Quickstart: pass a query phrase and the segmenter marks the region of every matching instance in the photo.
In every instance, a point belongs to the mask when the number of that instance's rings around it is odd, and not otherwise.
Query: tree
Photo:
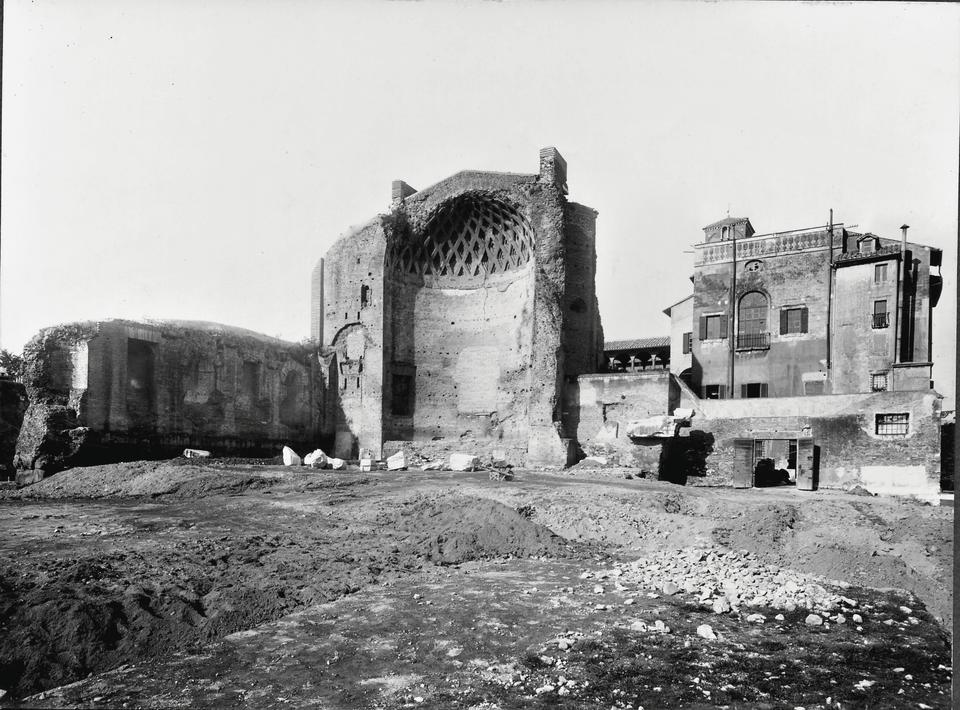
[[[0,376],[4,376],[18,381],[22,378],[24,365],[24,361],[22,356],[12,353],[4,349],[0,349]]]

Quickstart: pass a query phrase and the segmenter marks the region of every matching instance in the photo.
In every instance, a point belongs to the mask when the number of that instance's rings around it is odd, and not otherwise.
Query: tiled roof
[[[702,228],[705,229],[709,229],[713,227],[720,226],[727,226],[737,224],[744,222],[749,221],[749,219],[745,217],[726,217],[726,218],[710,224]]]
[[[630,350],[652,348],[670,347],[670,336],[660,336],[626,340],[608,341],[604,343],[604,351]]]

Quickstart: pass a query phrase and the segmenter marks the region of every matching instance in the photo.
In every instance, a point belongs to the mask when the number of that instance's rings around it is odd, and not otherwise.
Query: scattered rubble
[[[807,623],[818,624],[824,622],[820,615],[827,616],[842,608],[858,607],[857,601],[830,590],[824,585],[837,586],[843,583],[832,583],[815,576],[760,563],[750,552],[709,548],[685,548],[680,551],[663,551],[650,558],[644,558],[595,574],[597,578],[616,577],[620,584],[634,583],[669,596],[682,593],[694,598],[698,604],[718,614],[738,612],[745,607],[768,607],[790,611],[806,609],[812,612]],[[809,621],[815,615],[820,621]]]

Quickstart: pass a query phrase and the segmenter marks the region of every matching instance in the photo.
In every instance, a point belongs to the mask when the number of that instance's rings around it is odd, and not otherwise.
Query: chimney
[[[567,163],[555,147],[545,147],[540,152],[540,180],[555,185],[564,196],[568,193],[567,184]]]

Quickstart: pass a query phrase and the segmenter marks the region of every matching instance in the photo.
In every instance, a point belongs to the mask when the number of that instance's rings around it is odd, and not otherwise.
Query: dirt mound
[[[335,480],[313,469],[258,465],[250,460],[234,459],[232,463],[221,460],[191,460],[178,458],[165,461],[142,461],[74,468],[57,474],[20,490],[0,491],[0,499],[15,500],[89,499],[163,496],[186,499],[222,494],[234,494],[281,485],[291,485],[309,488],[318,485],[332,485],[341,482],[356,482],[364,479],[348,474],[341,474]]]
[[[406,551],[424,555],[428,560],[437,564],[458,564],[466,561],[499,557],[568,556],[570,548],[566,540],[514,509],[489,499],[452,496],[447,498],[417,499],[408,502],[389,515],[391,525],[408,534],[403,544]]]

